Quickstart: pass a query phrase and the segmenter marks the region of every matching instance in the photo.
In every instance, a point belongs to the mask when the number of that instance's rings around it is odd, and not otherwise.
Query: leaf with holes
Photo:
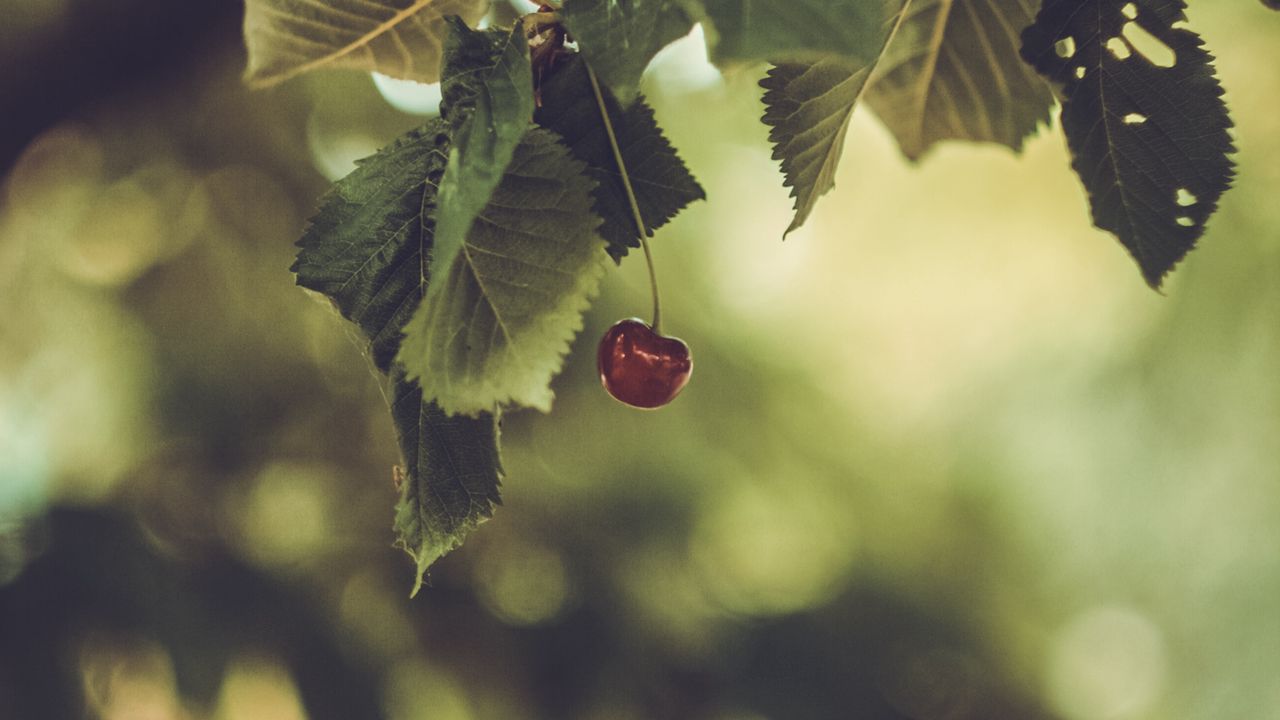
[[[470,230],[453,263],[434,262],[432,288],[406,328],[406,338],[398,356],[411,378],[420,381],[424,395],[450,413],[474,414],[512,403],[548,411],[551,403],[550,379],[559,369],[571,339],[581,327],[581,316],[595,290],[602,267],[603,242],[595,232],[600,220],[592,212],[593,182],[586,175],[586,169],[549,131],[534,128],[519,145],[505,175]]]
[[[250,57],[245,77],[253,86],[270,86],[316,68],[341,68],[378,72],[393,77],[427,83],[439,80],[445,15],[459,15],[470,23],[479,20],[489,3],[485,0],[287,0],[246,0],[244,31]]]
[[[1019,151],[1025,138],[1047,119],[1053,100],[1049,85],[1019,57],[1019,32],[1033,21],[1036,3],[1032,0],[914,0],[873,75],[866,96],[867,102],[894,135],[907,158],[918,159],[933,143],[947,139],[995,142]]]
[[[439,558],[459,546],[468,533],[492,515],[495,505],[500,504],[499,487],[503,472],[498,452],[499,424],[495,415],[487,412],[474,417],[449,416],[433,403],[424,401],[421,389],[397,368],[392,381],[392,412],[404,461],[404,475],[399,477],[400,497],[396,506],[394,527],[398,535],[397,544],[414,558],[417,570],[411,595],[416,594],[429,567]]]
[[[604,220],[599,231],[608,243],[608,251],[615,260],[620,260],[632,248],[640,247],[639,235],[589,80],[585,64],[580,57],[569,57],[542,87],[543,104],[534,117],[538,124],[559,134],[574,156],[587,164],[588,174],[598,183],[593,193],[596,213]],[[658,127],[651,108],[640,97],[624,110],[605,88],[601,88],[647,232],[651,234],[693,201],[705,199],[704,192]]]
[[[1158,288],[1165,274],[1194,247],[1233,176],[1231,124],[1210,56],[1195,33],[1185,27],[1184,0],[1046,0],[1034,24],[1023,33],[1023,57],[1048,78],[1062,86],[1062,123],[1073,158],[1072,164],[1088,192],[1095,225],[1116,235],[1137,261],[1148,284]]]
[[[566,0],[561,12],[564,23],[577,41],[582,53],[592,65],[601,80],[626,105],[636,97],[642,72],[659,50],[690,32],[693,23],[688,14],[674,0]]]

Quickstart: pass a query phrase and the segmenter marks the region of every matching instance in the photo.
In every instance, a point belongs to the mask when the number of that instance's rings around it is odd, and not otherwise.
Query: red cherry
[[[664,336],[654,331],[648,324],[637,318],[630,318],[619,321],[609,328],[600,341],[597,354],[599,375],[604,388],[616,399],[631,406],[650,409],[665,405],[674,399],[688,382],[692,371],[692,359],[688,346],[678,338]]]

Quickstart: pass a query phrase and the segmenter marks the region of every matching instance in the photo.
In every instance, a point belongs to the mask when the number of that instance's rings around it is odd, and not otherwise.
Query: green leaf
[[[893,133],[906,157],[917,160],[933,143],[946,139],[995,142],[1020,151],[1024,138],[1048,119],[1053,99],[1049,85],[1019,57],[1019,31],[1033,22],[1036,0],[914,0],[877,67],[865,99]]]
[[[424,400],[418,384],[408,380],[397,365],[392,384],[392,412],[404,461],[404,475],[399,477],[401,496],[396,506],[394,527],[398,535],[397,543],[414,558],[417,570],[411,596],[416,594],[429,567],[444,554],[458,547],[469,532],[492,515],[495,505],[500,504],[499,487],[503,472],[498,452],[499,424],[494,414],[482,412],[475,418],[448,415],[437,406]]]
[[[343,316],[356,323],[371,340],[373,360],[379,369],[387,373],[400,344],[401,330],[421,300],[427,275],[437,185],[444,169],[449,145],[448,124],[437,118],[408,134],[370,158],[363,159],[352,173],[337,182],[321,200],[321,206],[299,243],[300,251],[292,269],[299,285],[331,297]]]
[[[327,295],[344,315],[359,326],[371,340],[373,360],[379,369],[391,377],[391,410],[402,455],[401,492],[395,523],[399,544],[416,559],[415,594],[428,567],[441,556],[459,545],[467,532],[488,517],[499,500],[498,489],[501,476],[495,415],[483,412],[476,418],[447,417],[439,407],[423,400],[419,386],[406,378],[404,368],[393,361],[402,340],[402,329],[420,303],[429,279],[436,191],[450,143],[448,122],[435,118],[359,164],[356,170],[338,182],[326,195],[299,244],[300,250],[293,268],[300,285]]]
[[[907,0],[703,0],[706,16],[702,19],[709,22],[708,35],[712,60],[719,64],[735,61],[817,61],[835,53],[865,64],[873,64],[883,49],[884,41]]]
[[[542,87],[543,106],[534,115],[538,124],[558,133],[576,158],[587,164],[588,175],[598,182],[593,193],[595,211],[604,220],[599,231],[608,243],[608,251],[615,260],[620,260],[633,247],[640,248],[639,235],[582,58],[574,55],[564,61]],[[650,235],[693,201],[705,199],[705,192],[693,177],[657,125],[651,108],[640,98],[623,110],[606,88],[602,88],[613,126],[647,231]]]
[[[451,20],[445,53],[445,74],[442,83],[442,115],[456,129],[447,167],[440,187],[434,262],[439,276],[449,275],[470,228],[504,174],[516,148],[530,126],[534,108],[532,81],[527,41],[518,22],[512,31],[472,31],[456,18]],[[429,299],[438,305],[450,289],[437,282],[428,292]]]
[[[436,401],[447,413],[473,415],[509,403],[549,410],[552,397],[548,384],[561,365],[571,339],[581,327],[581,315],[595,289],[602,267],[599,252],[603,245],[595,230],[600,221],[591,211],[591,194],[594,184],[585,174],[586,168],[548,131],[534,128],[519,145],[503,179],[476,220],[455,260],[446,267],[436,260],[431,289],[406,328],[407,336],[398,356],[411,378],[420,381],[425,398]]]
[[[578,43],[582,53],[591,64],[603,84],[610,88],[625,105],[635,98],[643,71],[660,49],[691,32],[693,21],[677,2],[670,0],[566,0],[561,12],[564,23]]]
[[[778,62],[759,83],[766,91],[762,99],[766,109],[761,121],[770,127],[770,140],[774,147],[773,158],[779,161],[784,174],[784,185],[792,188],[796,214],[783,237],[803,225],[820,197],[834,187],[834,179],[852,113],[893,36],[904,11],[906,0],[875,0],[869,3],[858,3],[865,15],[873,7],[875,22],[865,18],[863,31],[876,30],[857,51],[827,57],[811,62]]]
[[[321,68],[339,68],[373,71],[398,78],[428,83],[438,81],[445,15],[458,15],[473,23],[481,18],[489,3],[485,0],[271,0],[246,0],[244,31],[249,57],[245,78],[252,85],[261,87],[273,85],[308,71]]]
[[[1022,56],[1041,73],[1062,86],[1062,124],[1073,158],[1072,164],[1088,192],[1095,225],[1116,235],[1137,261],[1148,284],[1157,289],[1166,273],[1192,249],[1233,177],[1231,123],[1211,60],[1198,35],[1184,27],[1186,3],[1181,0],[1046,0],[1034,24],[1023,32]]]
[[[773,66],[759,84],[766,90],[763,99],[766,110],[761,120],[771,128],[769,138],[774,147],[772,158],[781,162],[785,185],[792,188],[796,213],[784,236],[803,225],[820,197],[834,187],[834,179],[852,113],[873,67],[851,60],[829,59],[813,63],[789,63]]]

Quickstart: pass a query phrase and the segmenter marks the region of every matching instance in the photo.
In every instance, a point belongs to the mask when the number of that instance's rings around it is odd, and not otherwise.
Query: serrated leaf
[[[488,5],[487,0],[283,0],[246,0],[244,31],[249,57],[245,78],[253,86],[270,86],[316,68],[341,68],[378,72],[393,77],[428,83],[438,81],[445,15],[458,15],[473,23],[480,19]]]
[[[792,188],[796,213],[784,236],[803,225],[820,197],[834,187],[834,177],[842,151],[851,116],[871,71],[871,66],[843,59],[830,59],[812,63],[789,63],[772,66],[760,84],[766,91],[763,97],[766,110],[761,120],[771,127],[769,138],[774,147],[772,158],[781,162],[785,185]]]
[[[542,87],[543,104],[534,115],[536,123],[559,134],[576,159],[586,162],[588,174],[598,182],[593,193],[595,211],[603,220],[599,232],[608,243],[608,253],[618,261],[632,248],[640,247],[639,235],[582,57],[574,56],[564,61]],[[692,201],[705,199],[705,192],[688,170],[655,121],[652,109],[640,97],[624,110],[605,87],[601,89],[648,234],[661,227]]]
[[[449,147],[449,123],[436,118],[363,161],[328,192],[302,238],[293,269],[301,286],[323,293],[370,338],[375,365],[392,379],[392,413],[403,463],[400,495],[396,508],[397,543],[412,556],[417,568],[412,591],[416,593],[430,564],[460,544],[467,533],[493,514],[503,469],[499,462],[497,425],[493,413],[482,413],[474,418],[453,418],[423,399],[420,387],[405,377],[403,367],[392,363],[402,339],[401,329],[419,305],[428,282],[435,193]]]
[[[1148,284],[1157,289],[1166,273],[1193,248],[1233,177],[1231,123],[1211,60],[1198,35],[1181,25],[1186,22],[1184,0],[1046,0],[1034,24],[1023,33],[1022,56],[1042,74],[1062,86],[1062,125],[1073,156],[1072,164],[1088,192],[1095,225],[1116,235],[1137,261]],[[1172,53],[1172,65],[1166,65],[1160,53]]]
[[[1048,119],[1053,99],[1049,86],[1019,56],[1019,32],[1032,22],[1038,3],[1033,0],[913,0],[869,83],[865,99],[897,139],[903,154],[916,160],[935,142],[947,139],[994,142],[1020,151],[1023,139]]]
[[[534,109],[532,78],[527,41],[519,24],[511,31],[472,31],[457,19],[452,19],[446,44],[442,110],[443,117],[455,128],[454,139],[445,173],[440,186],[434,261],[441,276],[449,275],[469,230],[504,175],[515,151],[530,126]],[[448,290],[438,282],[427,293],[437,304]]]
[[[476,418],[447,417],[439,407],[424,401],[418,385],[406,379],[403,367],[392,362],[403,338],[401,330],[419,304],[429,280],[435,195],[449,145],[449,124],[435,118],[364,161],[351,174],[337,182],[324,199],[299,244],[301,250],[292,268],[300,285],[327,295],[345,317],[356,323],[371,341],[374,364],[391,378],[391,409],[402,457],[401,494],[396,510],[397,543],[414,557],[417,568],[414,585],[415,594],[428,567],[439,557],[458,546],[469,531],[489,516],[499,500],[498,489],[501,475],[495,415],[483,412]]]
[[[447,268],[437,261],[432,287],[409,323],[399,357],[411,378],[420,381],[424,396],[452,414],[476,414],[509,403],[549,410],[551,401],[550,379],[559,369],[571,339],[581,327],[581,317],[599,280],[602,241],[594,231],[600,220],[591,212],[593,183],[585,174],[586,168],[548,131],[534,128],[519,145],[503,179],[470,230],[456,258]]]
[[[563,21],[578,43],[581,51],[595,70],[602,83],[611,89],[623,104],[628,104],[635,98],[643,71],[660,49],[691,32],[693,21],[677,2],[670,0],[566,0],[561,11]]]
[[[491,413],[481,413],[476,417],[450,416],[433,403],[425,402],[419,386],[405,377],[398,365],[392,377],[392,412],[404,461],[404,474],[400,479],[400,498],[396,506],[394,527],[398,535],[397,543],[414,558],[417,570],[411,595],[416,594],[429,567],[444,554],[458,547],[469,532],[492,515],[495,505],[500,504],[499,488],[503,473],[498,451],[499,432],[497,418]]]
[[[297,284],[331,297],[343,316],[357,324],[371,340],[373,361],[380,370],[387,373],[400,344],[401,330],[417,306],[425,289],[437,186],[445,165],[449,145],[448,124],[436,117],[359,164],[354,171],[336,183],[322,199],[320,208],[299,242],[300,250],[291,270],[297,274]]]
[[[876,1],[862,7],[878,7],[874,47],[862,48],[859,55],[835,55],[812,62],[778,62],[759,83],[766,91],[762,99],[766,108],[762,121],[771,128],[769,137],[774,149],[772,158],[779,161],[784,174],[784,185],[792,188],[796,214],[783,237],[803,225],[819,198],[834,186],[834,179],[851,116],[888,44],[904,10],[905,0]]]
[[[833,54],[870,64],[880,55],[887,35],[906,0],[703,0],[706,21],[711,23],[708,33],[711,58],[718,64],[740,61],[804,62],[821,60]]]

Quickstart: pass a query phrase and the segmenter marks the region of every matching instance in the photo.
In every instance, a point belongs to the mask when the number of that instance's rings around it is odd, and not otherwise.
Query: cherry
[[[672,401],[688,382],[692,371],[692,360],[689,348],[681,339],[661,335],[641,319],[629,318],[617,322],[607,330],[599,343],[597,357],[601,382],[608,393],[621,402],[635,407],[649,409],[660,407]]]

